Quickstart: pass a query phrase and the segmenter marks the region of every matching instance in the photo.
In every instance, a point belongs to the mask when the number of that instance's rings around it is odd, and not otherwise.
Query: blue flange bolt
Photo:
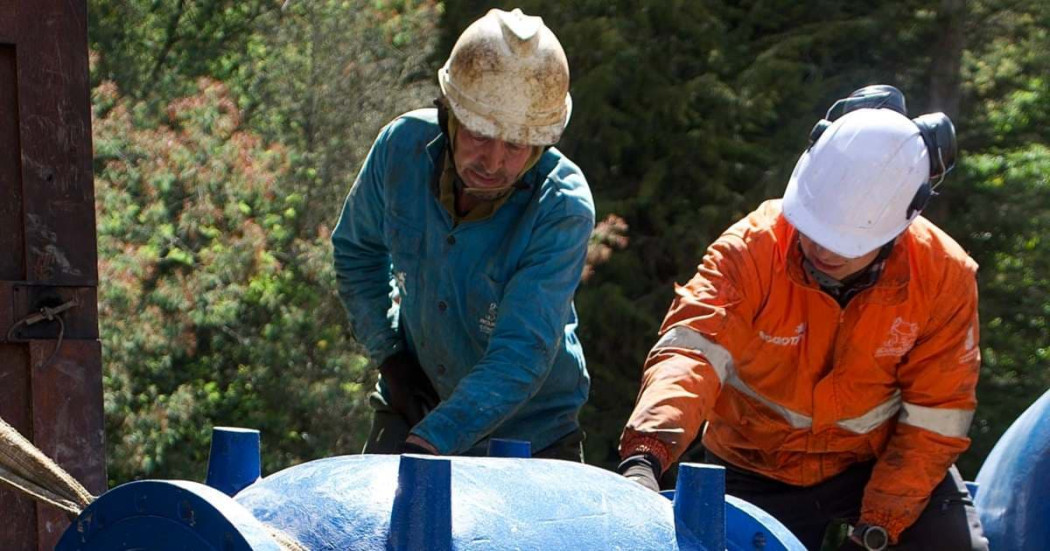
[[[206,484],[232,497],[246,487],[256,482],[261,477],[260,440],[259,430],[228,427],[213,427],[212,440],[206,480]]]

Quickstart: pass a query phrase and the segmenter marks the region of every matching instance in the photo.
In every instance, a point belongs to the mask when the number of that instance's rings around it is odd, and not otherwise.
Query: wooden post
[[[96,242],[92,170],[87,38],[87,9],[85,0],[0,0],[0,415],[97,495],[106,489],[102,403],[101,350],[98,338]],[[0,488],[0,550],[52,549],[69,522],[58,510],[32,502],[11,491]],[[54,307],[71,302],[76,305],[61,314],[65,330],[53,319],[27,325],[18,322],[46,307]]]

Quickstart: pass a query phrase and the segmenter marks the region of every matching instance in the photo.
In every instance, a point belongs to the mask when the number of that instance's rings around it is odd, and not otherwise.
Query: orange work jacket
[[[856,294],[844,309],[805,274],[796,230],[782,216],[780,200],[767,202],[724,233],[708,250],[694,278],[679,288],[661,329],[661,337],[648,356],[638,401],[621,439],[621,456],[650,452],[666,467],[684,452],[705,420],[709,421],[702,443],[711,451],[734,465],[792,485],[807,486],[824,481],[860,461],[877,460],[863,499],[860,521],[885,527],[893,540],[919,517],[935,487],[961,452],[969,446],[967,435],[974,409],[979,364],[976,263],[946,234],[921,216],[899,237],[875,285]]]

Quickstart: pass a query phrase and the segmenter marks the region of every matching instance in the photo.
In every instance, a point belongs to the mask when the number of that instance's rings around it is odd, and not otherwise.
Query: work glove
[[[662,470],[659,460],[654,456],[650,454],[639,454],[627,458],[621,462],[617,469],[617,472],[627,478],[636,482],[644,487],[656,492],[660,492],[659,480],[659,476]]]
[[[436,407],[440,400],[432,384],[415,357],[407,351],[401,351],[385,359],[378,369],[386,386],[388,405],[405,419],[409,426],[415,426],[432,410]]]

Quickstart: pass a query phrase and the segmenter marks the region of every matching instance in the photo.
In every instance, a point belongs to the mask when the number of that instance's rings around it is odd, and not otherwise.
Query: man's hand
[[[432,384],[415,358],[408,351],[401,351],[388,358],[378,367],[386,388],[390,407],[402,415],[410,426],[415,426],[440,402],[439,398]]]
[[[660,492],[659,481],[659,475],[663,470],[658,460],[653,456],[649,454],[642,454],[629,457],[620,463],[616,471],[625,477],[638,483],[644,487],[656,492]]]

